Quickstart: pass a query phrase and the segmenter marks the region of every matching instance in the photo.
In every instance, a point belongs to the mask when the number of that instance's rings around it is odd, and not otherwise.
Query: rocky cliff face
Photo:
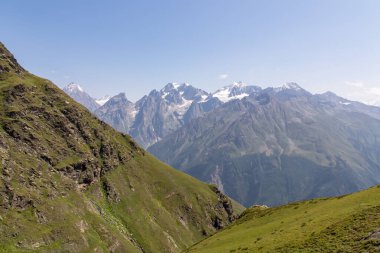
[[[39,78],[24,71],[17,63],[1,43],[0,99],[2,106],[0,110],[0,153],[1,157],[0,172],[0,251],[77,252],[91,251],[98,252],[179,252],[220,228],[214,224],[216,219],[223,224],[229,224],[236,212],[231,213],[231,205],[225,202],[225,198],[207,185],[173,169],[160,162],[145,152],[128,136],[117,132],[90,114],[85,108],[78,104],[48,80]]]

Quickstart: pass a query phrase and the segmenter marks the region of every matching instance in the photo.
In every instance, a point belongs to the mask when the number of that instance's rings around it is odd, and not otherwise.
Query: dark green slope
[[[195,245],[185,252],[192,253],[200,253],[261,252],[265,253],[274,252],[303,252],[380,252],[380,185],[367,190],[349,195],[334,198],[316,199],[290,204],[275,208],[267,208],[258,206],[247,209],[235,223],[225,229]]]
[[[9,52],[0,44],[0,209],[0,252],[179,252],[208,235],[230,223],[241,208],[238,204],[234,211],[230,200],[215,189],[160,162],[144,151],[128,136],[117,132],[91,115],[85,108],[75,102],[49,81],[35,76],[23,70]]]

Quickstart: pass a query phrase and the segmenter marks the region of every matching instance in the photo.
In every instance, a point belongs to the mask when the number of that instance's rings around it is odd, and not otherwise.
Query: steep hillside
[[[185,252],[192,253],[198,253],[263,252],[300,252],[304,253],[309,252],[380,252],[380,187],[378,186],[355,194],[325,199],[315,199],[274,208],[268,208],[257,206],[246,210],[234,224],[195,245]]]
[[[204,116],[192,121],[149,148],[152,153],[161,160],[202,180],[216,184],[228,195],[247,206],[255,204],[277,205],[300,200],[323,196],[331,196],[349,193],[380,183],[380,108],[368,106],[343,99],[333,94],[312,95],[295,84],[288,84],[281,88],[270,88],[251,95],[241,100],[234,100],[226,103]]]
[[[0,252],[178,252],[228,224],[234,220],[236,214],[230,200],[222,194],[217,189],[175,170],[160,162],[140,148],[129,136],[121,134],[97,119],[49,81],[30,74],[23,69],[0,42],[0,153],[1,157],[0,172]],[[234,204],[237,210],[241,210],[240,205]]]

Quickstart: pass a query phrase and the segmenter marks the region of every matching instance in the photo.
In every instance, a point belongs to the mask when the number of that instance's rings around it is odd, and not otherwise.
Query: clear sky
[[[159,89],[169,82],[187,82],[211,92],[236,80],[262,86],[277,86],[293,81],[312,92],[333,91],[342,96],[363,100],[380,100],[380,0],[158,0],[66,0],[62,1],[44,0],[2,1],[0,9],[0,39],[29,71],[52,80],[61,87],[72,81],[81,84],[92,96],[97,97],[107,94],[112,95],[123,91],[133,101],[155,88]]]

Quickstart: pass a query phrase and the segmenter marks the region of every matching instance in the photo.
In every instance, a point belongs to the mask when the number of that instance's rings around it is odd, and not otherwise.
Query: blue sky
[[[111,95],[124,91],[131,100],[136,100],[154,88],[159,89],[169,82],[187,82],[211,92],[236,80],[263,86],[277,86],[293,81],[313,92],[333,91],[343,96],[364,101],[380,100],[380,1],[374,0],[211,0],[128,0],[120,1],[90,0],[67,0],[63,1],[41,0],[12,0],[1,3],[0,28],[0,39],[16,56],[21,63],[31,72],[50,79],[61,87],[72,81],[79,83],[93,96]]]

